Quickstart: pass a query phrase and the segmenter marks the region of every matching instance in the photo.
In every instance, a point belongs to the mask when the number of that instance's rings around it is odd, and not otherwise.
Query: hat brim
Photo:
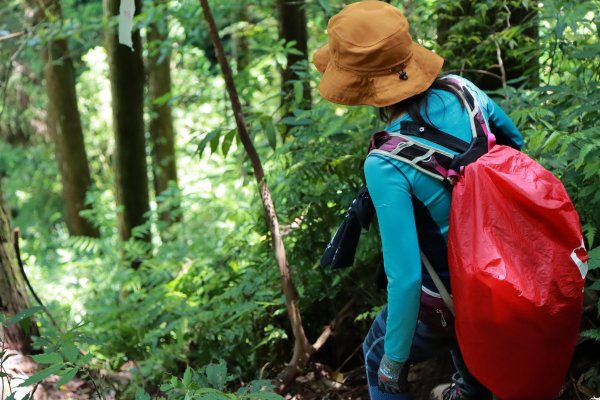
[[[319,92],[323,98],[335,103],[347,105],[370,105],[378,107],[384,107],[394,104],[425,91],[431,86],[441,71],[445,59],[435,53],[426,49],[413,41],[411,46],[412,56],[404,69],[408,78],[404,80],[400,79],[397,73],[390,72],[389,74],[377,75],[358,74],[352,71],[341,68],[331,61],[329,45],[325,45],[314,54],[313,63],[322,74],[322,78],[319,87]]]

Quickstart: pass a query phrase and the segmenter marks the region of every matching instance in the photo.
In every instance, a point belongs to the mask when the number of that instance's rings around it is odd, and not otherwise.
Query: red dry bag
[[[456,311],[455,327],[462,354],[471,373],[502,400],[547,400],[557,396],[567,371],[579,331],[587,256],[583,243],[579,219],[567,193],[560,181],[529,157],[511,148],[496,145],[486,154],[464,168],[462,178],[454,185],[450,218],[449,253],[452,292]]]

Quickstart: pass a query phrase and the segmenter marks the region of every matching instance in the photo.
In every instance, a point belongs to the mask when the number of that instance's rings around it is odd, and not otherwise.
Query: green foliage
[[[188,366],[185,371],[182,378],[178,379],[174,377],[167,383],[161,385],[160,389],[167,394],[166,399],[172,400],[187,399],[224,400],[230,399],[237,400],[280,400],[284,398],[272,392],[273,387],[271,381],[258,380],[252,381],[246,386],[240,388],[235,394],[224,392],[225,384],[233,378],[227,375],[227,368],[225,363],[222,361],[217,364],[212,363],[207,365],[197,372]],[[139,391],[136,394],[136,400],[148,398],[146,394]]]
[[[89,366],[93,357],[92,353],[83,353],[75,343],[85,340],[80,331],[80,325],[62,334],[52,329],[46,329],[46,334],[34,339],[34,347],[44,351],[31,357],[39,366],[38,371],[28,378],[21,381],[15,388],[34,386],[31,393],[25,395],[26,399],[32,398],[39,384],[44,380],[52,375],[60,376],[55,386],[59,388],[66,384],[79,374],[84,378],[92,379],[89,373]],[[0,330],[4,329],[28,319],[33,316],[40,318],[41,306],[32,306],[10,317],[0,314]],[[5,338],[3,335],[0,347],[0,377],[7,379],[9,383],[13,379],[6,371],[4,364],[13,354],[6,353]],[[8,398],[16,396],[16,392],[7,391]]]
[[[150,245],[118,241],[112,161],[113,147],[108,69],[100,35],[104,22],[99,1],[62,1],[66,21],[36,27],[16,41],[3,41],[0,53],[7,61],[22,46],[16,60],[27,68],[13,70],[6,84],[6,103],[0,101],[0,173],[3,197],[12,215],[12,225],[21,227],[23,256],[31,279],[67,333],[54,332],[41,317],[42,338],[36,343],[45,350],[37,360],[62,375],[61,384],[76,375],[85,375],[90,363],[112,371],[133,363],[133,384],[120,398],[149,399],[161,382],[165,398],[274,398],[267,383],[261,380],[233,392],[240,383],[256,379],[262,366],[269,377],[289,361],[291,337],[269,234],[250,165],[240,143],[220,72],[196,0],[178,0],[159,5],[147,3],[136,23],[141,27],[169,22],[169,40],[148,43],[148,52],[172,53],[172,91],[159,100],[174,107],[180,183],[153,201],[149,222],[136,231],[159,233]],[[216,0],[214,10],[234,72],[252,138],[261,157],[277,209],[293,278],[298,290],[305,329],[310,340],[316,338],[346,302],[355,299],[356,321],[341,334],[357,333],[351,340],[336,342],[334,359],[351,354],[383,298],[373,290],[374,270],[380,249],[375,227],[363,235],[354,268],[340,271],[322,270],[318,265],[319,257],[363,181],[362,166],[369,135],[383,126],[371,108],[337,106],[315,97],[310,110],[302,106],[302,81],[294,82],[290,113],[280,108],[281,92],[279,74],[292,47],[279,40],[273,1],[227,2]],[[492,94],[510,114],[526,138],[526,150],[563,181],[579,211],[590,255],[589,289],[600,291],[600,136],[600,111],[598,13],[600,1],[543,0],[536,17],[521,24],[511,23],[505,6],[534,5],[526,1],[474,1],[471,16],[453,19],[446,42],[435,45],[442,10],[455,10],[456,1],[429,1],[395,2],[409,14],[414,37],[446,57],[446,70],[462,71],[488,68],[497,61],[498,46],[503,57],[524,60],[538,70],[523,73],[532,80],[514,79]],[[60,182],[51,141],[43,127],[47,107],[42,84],[31,77],[42,75],[39,46],[52,37],[68,37],[75,62],[79,103],[93,183],[88,193],[86,217],[101,229],[101,239],[70,238],[65,227]],[[326,20],[344,5],[342,0],[307,1],[309,47],[313,50],[324,44]],[[10,1],[12,19],[5,29],[16,32],[24,23],[19,1]],[[248,43],[247,63],[237,56],[241,37]],[[523,38],[524,31],[537,23],[538,40]],[[316,88],[318,74],[313,67],[305,78]],[[170,212],[170,224],[158,217],[165,211]],[[130,268],[133,260],[142,261],[138,270]],[[597,339],[598,330],[585,333]],[[243,10],[248,18],[237,20]]]

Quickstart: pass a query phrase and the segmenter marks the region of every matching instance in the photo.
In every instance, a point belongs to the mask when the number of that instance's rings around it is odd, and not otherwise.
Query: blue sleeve
[[[388,281],[388,308],[387,327],[384,342],[385,354],[394,361],[403,362],[408,359],[418,316],[421,290],[421,262],[413,208],[410,183],[395,161],[384,156],[372,155],[367,158],[364,168],[368,189],[376,209],[383,249],[384,266]]]
[[[498,144],[509,146],[514,148],[520,150],[523,145],[523,138],[518,129],[507,114],[504,111],[495,101],[490,98],[489,100],[487,109],[488,113],[488,121],[490,125],[491,132],[496,136],[496,140]]]

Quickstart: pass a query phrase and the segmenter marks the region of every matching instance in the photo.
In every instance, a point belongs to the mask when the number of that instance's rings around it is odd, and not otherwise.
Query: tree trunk
[[[91,180],[77,100],[75,85],[75,72],[66,39],[52,39],[41,47],[45,64],[44,71],[48,101],[48,127],[55,144],[55,152],[61,176],[65,206],[67,227],[71,235],[99,237],[99,230],[79,214],[81,211],[89,208],[85,203],[86,192],[90,186]],[[30,3],[33,10],[33,19],[35,24],[54,20],[59,21],[63,18],[59,0],[43,0]]]
[[[279,25],[279,37],[287,43],[293,41],[295,42],[294,48],[301,54],[287,53],[287,66],[282,70],[281,82],[281,86],[283,94],[282,103],[286,112],[289,111],[294,100],[293,81],[302,81],[302,101],[300,107],[309,108],[311,104],[311,94],[309,80],[305,75],[308,73],[308,57],[305,0],[277,0],[277,4]],[[304,63],[302,68],[302,64],[296,65],[298,63]]]
[[[438,10],[438,42],[442,50],[448,50],[445,69],[454,72],[461,72],[484,90],[496,90],[506,85],[507,81],[519,78],[526,78],[519,85],[534,87],[539,84],[539,51],[536,51],[538,14],[537,5],[533,4],[526,6],[522,4],[497,2],[488,8],[483,20],[475,26],[471,24],[457,24],[465,19],[482,18],[476,15],[477,6],[484,0],[470,1],[462,0],[458,2],[445,2]],[[515,35],[516,47],[512,49],[489,41],[493,34],[518,25],[523,27],[523,32]],[[465,66],[464,61],[468,59],[477,61],[475,66]],[[450,34],[455,34],[458,42],[450,41]],[[524,46],[531,48],[530,52],[522,53]]]
[[[176,186],[178,181],[176,164],[175,139],[171,108],[165,97],[171,93],[170,50],[165,54],[161,54],[161,44],[168,40],[168,29],[167,20],[163,17],[160,21],[156,21],[148,26],[147,36],[149,52],[148,59],[149,92],[151,107],[151,118],[149,126],[151,141],[151,147],[153,166],[154,187],[159,209],[161,204],[158,198],[169,186],[170,182]],[[161,212],[160,216],[163,221],[169,223],[180,219],[173,212],[178,213],[177,208]],[[164,11],[165,0],[157,0],[155,6]]]
[[[141,39],[139,30],[132,31],[133,51],[128,47],[119,44],[116,27],[110,27],[107,32],[107,48],[110,74],[113,117],[113,127],[115,138],[115,172],[117,205],[120,209],[118,216],[119,233],[122,240],[128,240],[132,235],[132,229],[147,222],[147,214],[149,210],[149,198],[144,125],[143,115],[144,109],[144,69],[142,55]],[[119,14],[119,0],[104,0],[105,13],[111,17]],[[135,0],[136,9],[135,16],[141,12],[141,0]],[[150,234],[147,230],[140,238],[145,241],[150,241]]]
[[[0,313],[11,316],[30,307],[25,284],[16,259],[8,217],[2,203],[0,203]],[[4,344],[7,348],[20,351],[23,354],[32,354],[32,347],[31,336],[39,336],[39,332],[35,321],[32,316],[10,327],[6,328],[0,324],[0,341],[4,341]]]

